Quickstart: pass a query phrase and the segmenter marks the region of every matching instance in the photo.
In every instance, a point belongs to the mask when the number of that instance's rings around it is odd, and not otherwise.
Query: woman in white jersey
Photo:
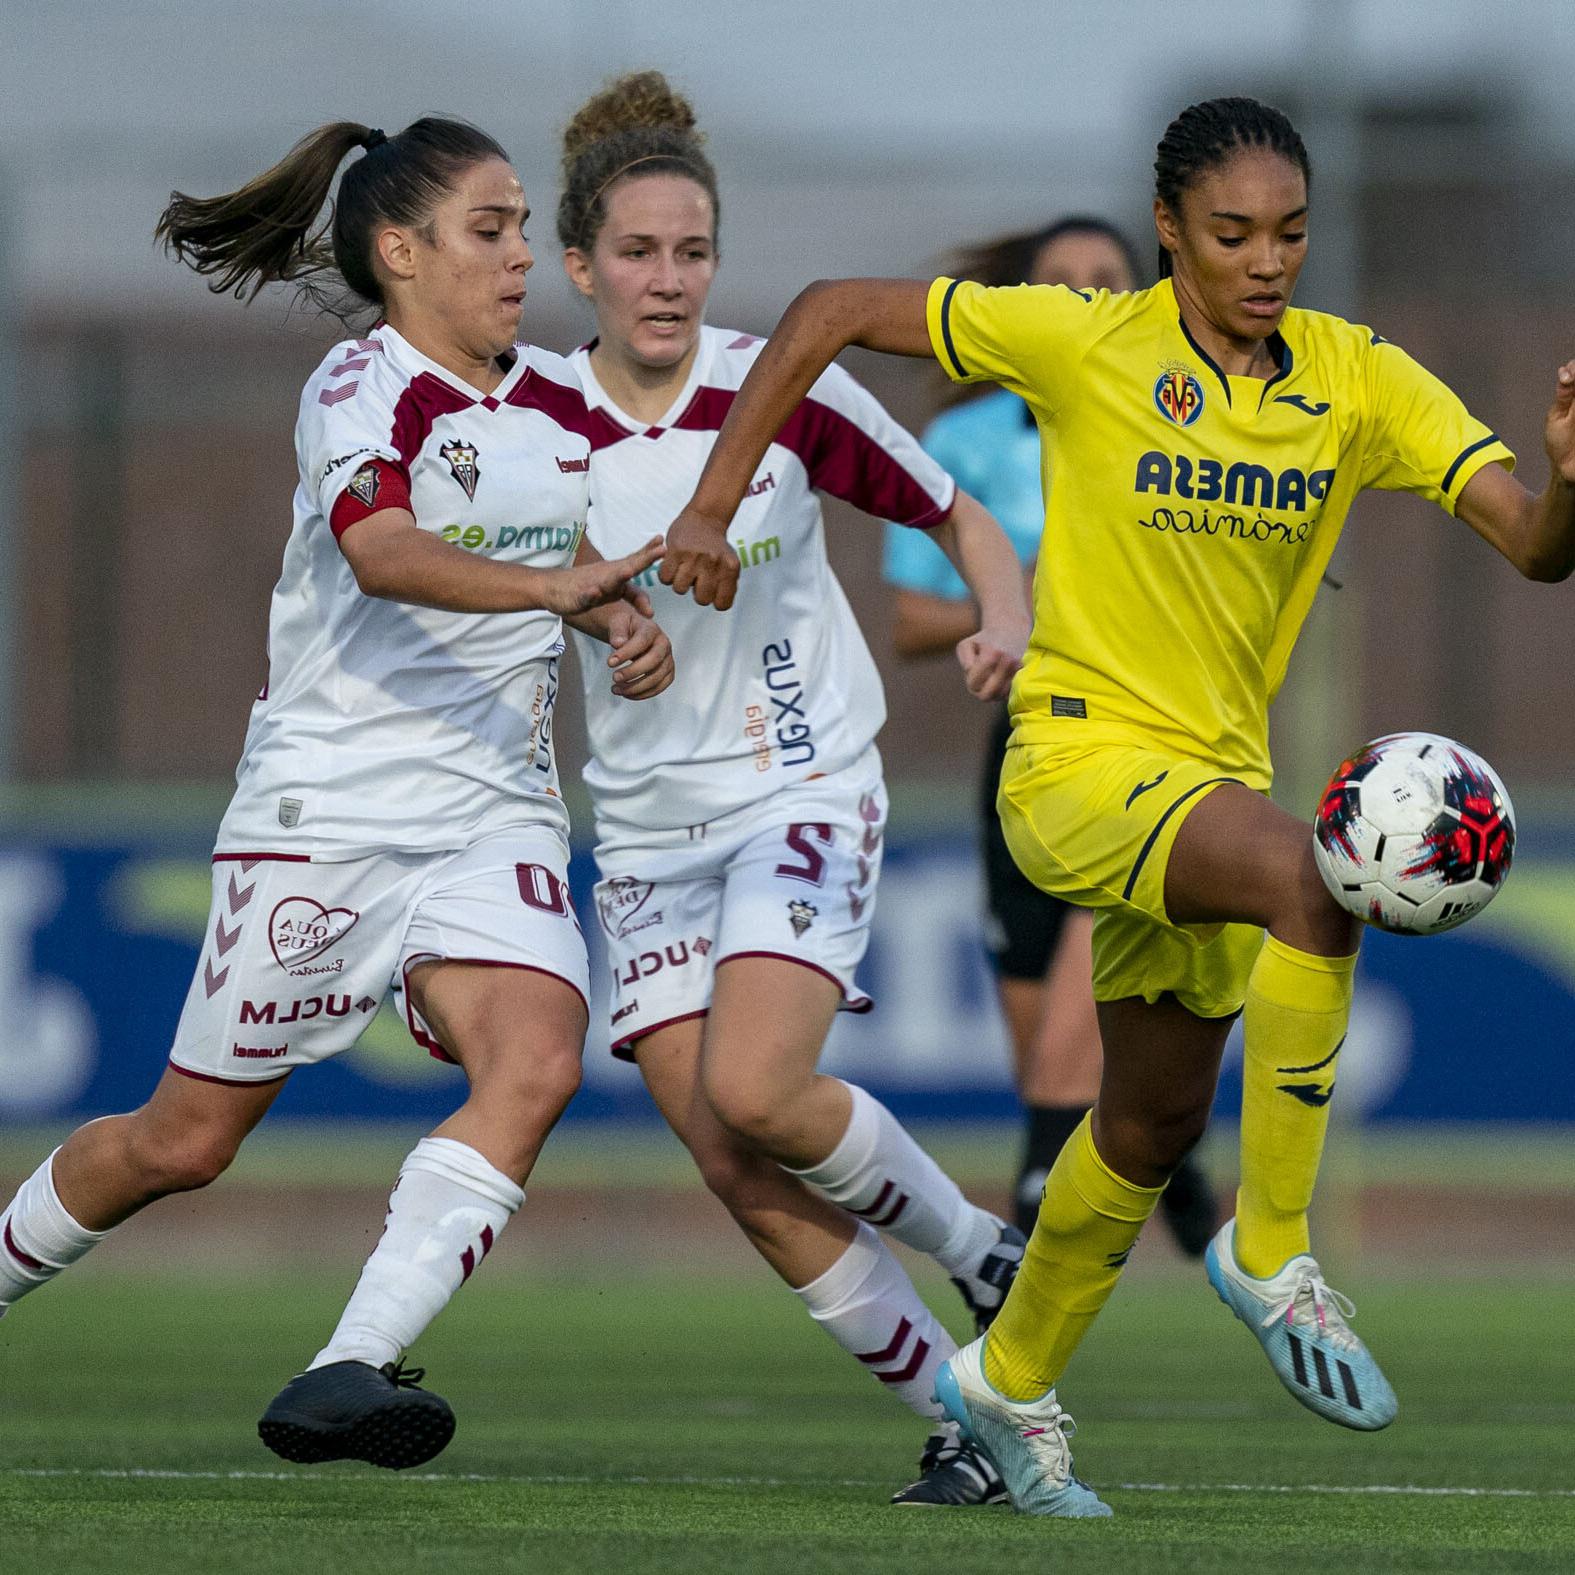
[[[479,1263],[514,1211],[541,1144],[577,1086],[586,1015],[586,951],[566,893],[567,819],[557,785],[551,725],[564,618],[612,647],[618,702],[657,694],[673,674],[665,636],[628,600],[630,580],[659,556],[659,543],[609,565],[582,548],[588,481],[587,411],[573,374],[559,357],[515,342],[529,266],[522,187],[499,145],[465,123],[428,117],[393,137],[347,121],[323,126],[237,193],[207,200],[175,194],[157,229],[175,255],[245,300],[270,281],[299,280],[313,294],[335,275],[383,320],[330,351],[305,386],[295,433],[300,485],[270,617],[268,681],[253,711],[234,798],[218,832],[209,930],[164,1075],[144,1108],[83,1126],[21,1187],[0,1228],[0,1313],[156,1197],[204,1186],[221,1173],[293,1071],[351,1047],[393,981],[418,1042],[465,1069],[470,1097],[403,1162],[383,1234],[328,1345],[267,1409],[258,1430],[274,1452],[301,1463],[351,1457],[394,1468],[429,1460],[453,1434],[453,1412],[399,1367],[401,1356]],[[340,163],[359,148],[338,184],[328,234],[318,224]]]
[[[683,669],[673,687],[635,718],[587,681],[601,917],[609,946],[613,1051],[636,1061],[657,1104],[747,1236],[832,1338],[933,1425],[933,1373],[953,1345],[877,1232],[880,1227],[944,1264],[982,1327],[1004,1296],[1023,1238],[965,1197],[874,1098],[815,1067],[836,1011],[869,1009],[854,979],[873,911],[887,805],[874,738],[885,717],[879,677],[826,555],[817,489],[935,534],[983,606],[983,630],[958,644],[970,687],[984,699],[1002,696],[1021,654],[1027,612],[1015,555],[999,528],[849,376],[834,368],[817,383],[763,463],[733,533],[742,569],[739,605],[726,619],[655,587]],[[690,492],[761,341],[702,321],[716,262],[717,183],[687,104],[654,72],[612,83],[579,111],[567,131],[558,226],[570,279],[595,306],[598,338],[572,358],[592,408],[593,539],[605,555],[651,520],[670,518]],[[1001,1485],[979,1456],[944,1433],[927,1446],[923,1477],[899,1502],[979,1503],[999,1495]]]

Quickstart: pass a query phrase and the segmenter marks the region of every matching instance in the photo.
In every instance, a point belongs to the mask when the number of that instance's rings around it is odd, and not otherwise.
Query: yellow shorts
[[[1215,786],[1240,780],[1205,762],[1129,741],[1097,742],[1083,734],[1075,747],[1014,743],[1006,754],[997,804],[1006,841],[1020,869],[1037,886],[1057,898],[1096,910],[1093,938],[1093,983],[1096,1002],[1139,997],[1152,1003],[1169,992],[1196,1016],[1226,1017],[1240,1010],[1264,932],[1249,925],[1182,926],[1171,923],[1164,906],[1165,871],[1175,838],[1186,816]]]

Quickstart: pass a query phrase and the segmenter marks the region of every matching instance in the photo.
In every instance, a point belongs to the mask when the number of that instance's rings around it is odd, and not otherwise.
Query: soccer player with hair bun
[[[1094,1516],[1110,1511],[1074,1474],[1055,1384],[1113,1287],[1168,1177],[1205,1128],[1229,1025],[1246,1008],[1241,1177],[1235,1212],[1205,1254],[1212,1287],[1253,1334],[1291,1395],[1322,1417],[1352,1428],[1381,1429],[1396,1415],[1395,1396],[1310,1251],[1307,1222],[1350,1005],[1359,927],[1319,878],[1308,824],[1269,802],[1268,709],[1351,504],[1364,488],[1412,491],[1460,518],[1530,580],[1561,581],[1575,568],[1575,360],[1556,368],[1544,437],[1551,475],[1536,495],[1511,478],[1512,453],[1436,378],[1370,328],[1289,305],[1308,247],[1310,160],[1286,116],[1248,98],[1222,98],[1188,107],[1158,144],[1154,209],[1163,278],[1132,295],[1057,287],[990,288],[953,279],[821,281],[794,301],[740,391],[694,495],[668,532],[662,580],[721,610],[733,605],[740,571],[726,532],[770,441],[832,358],[849,344],[938,361],[956,382],[995,381],[1021,395],[1035,415],[1047,485],[1032,642],[1011,696],[1014,730],[999,790],[1003,829],[1017,863],[1043,890],[1094,910],[1093,978],[1105,1055],[1100,1097],[1053,1167],[1020,1273],[989,1334],[961,1350],[937,1375],[944,1406],[997,1463],[1017,1508],[1037,1515]]]
[[[530,257],[522,186],[497,142],[462,121],[425,117],[394,136],[345,120],[321,126],[272,168],[229,196],[173,196],[156,229],[174,255],[245,301],[273,281],[377,313],[376,325],[334,346],[305,385],[295,432],[300,486],[269,622],[268,679],[253,709],[233,798],[217,834],[209,928],[164,1075],[142,1109],[82,1126],[25,1182],[0,1219],[0,1314],[152,1200],[213,1182],[295,1071],[350,1049],[393,983],[417,1043],[463,1067],[469,1097],[403,1161],[381,1236],[327,1345],[266,1409],[258,1432],[274,1452],[299,1463],[351,1458],[390,1468],[418,1465],[442,1450],[455,1429],[452,1411],[401,1357],[473,1272],[517,1209],[540,1147],[579,1083],[588,991],[586,948],[567,896],[568,820],[558,786],[551,722],[565,622],[607,646],[618,703],[655,697],[672,681],[672,651],[631,580],[660,558],[659,538],[608,564],[585,544],[591,423],[575,375],[558,356],[516,342]]]
[[[1014,1224],[1031,1232],[1049,1169],[1097,1097],[1103,1057],[1090,980],[1092,914],[1040,889],[1018,869],[1005,840],[995,797],[1012,729],[1008,707],[998,708],[982,763],[979,811],[985,894],[985,939],[1011,1044],[1017,1090],[1026,1108],[1024,1143],[1013,1190]],[[1030,572],[1038,553],[1044,515],[1038,428],[1030,407],[1011,390],[986,388],[940,412],[920,438],[925,451],[991,510]],[[1129,239],[1105,218],[1071,214],[1038,229],[967,246],[955,257],[952,275],[992,286],[1032,284],[1124,292],[1137,288],[1141,268]],[[971,631],[973,615],[966,588],[943,558],[919,533],[887,527],[884,575],[896,589],[893,642],[898,655],[910,659],[946,654]],[[1216,1198],[1196,1157],[1188,1154],[1171,1174],[1160,1202],[1160,1210],[1182,1252],[1201,1257],[1219,1221]]]
[[[997,1310],[1021,1253],[1022,1235],[969,1200],[868,1092],[815,1070],[836,1012],[869,1009],[855,978],[874,910],[887,802],[875,739],[885,712],[877,671],[826,555],[819,491],[931,536],[956,566],[981,607],[981,624],[957,644],[968,687],[982,699],[1003,698],[1027,638],[1028,612],[1015,554],[997,526],[846,373],[831,367],[803,388],[777,441],[759,455],[726,545],[741,578],[736,611],[723,620],[646,577],[681,664],[676,682],[637,717],[611,701],[585,662],[599,872],[598,909],[609,947],[613,1052],[635,1061],[662,1114],[689,1149],[707,1184],[825,1332],[932,1427],[917,1481],[896,1496],[898,1503],[975,1504],[999,1500],[1003,1488],[987,1461],[942,1421],[932,1393],[939,1364],[956,1348],[879,1233],[929,1254],[949,1272],[981,1329]],[[757,337],[703,322],[717,263],[718,184],[689,104],[656,72],[615,80],[577,111],[565,133],[558,230],[569,278],[593,306],[598,336],[572,358],[592,409],[593,542],[612,555],[676,512],[695,486],[731,402],[763,349]]]

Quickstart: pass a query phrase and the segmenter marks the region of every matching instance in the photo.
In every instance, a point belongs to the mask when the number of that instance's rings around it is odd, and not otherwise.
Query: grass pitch
[[[424,1473],[395,1475],[352,1464],[292,1470],[265,1451],[254,1434],[260,1408],[332,1325],[354,1273],[138,1271],[89,1263],[0,1321],[0,1569],[10,1572],[433,1572],[858,1571],[1311,1571],[1568,1570],[1575,1566],[1575,1343],[1557,1335],[1568,1282],[1507,1279],[1357,1286],[1361,1329],[1383,1358],[1402,1400],[1401,1420],[1383,1435],[1355,1435],[1312,1418],[1282,1392],[1250,1337],[1215,1300],[1201,1275],[1135,1266],[1061,1388],[1080,1422],[1079,1467],[1116,1508],[1113,1522],[1038,1522],[1001,1510],[894,1510],[884,1500],[910,1473],[924,1431],[819,1334],[767,1273],[663,1270],[569,1278],[488,1263],[414,1354],[460,1414],[457,1439]],[[943,1280],[924,1281],[938,1308],[955,1300]]]

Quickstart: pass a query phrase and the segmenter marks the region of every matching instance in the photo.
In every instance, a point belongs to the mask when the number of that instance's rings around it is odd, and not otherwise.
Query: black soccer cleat
[[[1188,1257],[1201,1258],[1220,1225],[1220,1205],[1208,1178],[1195,1156],[1187,1156],[1173,1173],[1160,1200],[1160,1210],[1167,1226],[1181,1251]]]
[[[987,1457],[973,1443],[960,1441],[954,1429],[933,1433],[927,1440],[921,1458],[919,1479],[893,1495],[891,1504],[939,1507],[966,1507],[999,1504],[1009,1501],[1005,1484]]]
[[[308,1465],[350,1458],[388,1469],[406,1469],[426,1463],[443,1450],[455,1433],[456,1419],[446,1400],[417,1387],[425,1370],[391,1362],[378,1369],[365,1362],[350,1360],[333,1363],[296,1375],[272,1401],[257,1425],[260,1438],[274,1453],[291,1462]]]
[[[1014,1226],[995,1219],[996,1237],[973,1268],[963,1275],[953,1276],[952,1280],[974,1320],[976,1333],[983,1334],[994,1320],[1004,1302],[1019,1269],[1026,1245],[1026,1236]]]

